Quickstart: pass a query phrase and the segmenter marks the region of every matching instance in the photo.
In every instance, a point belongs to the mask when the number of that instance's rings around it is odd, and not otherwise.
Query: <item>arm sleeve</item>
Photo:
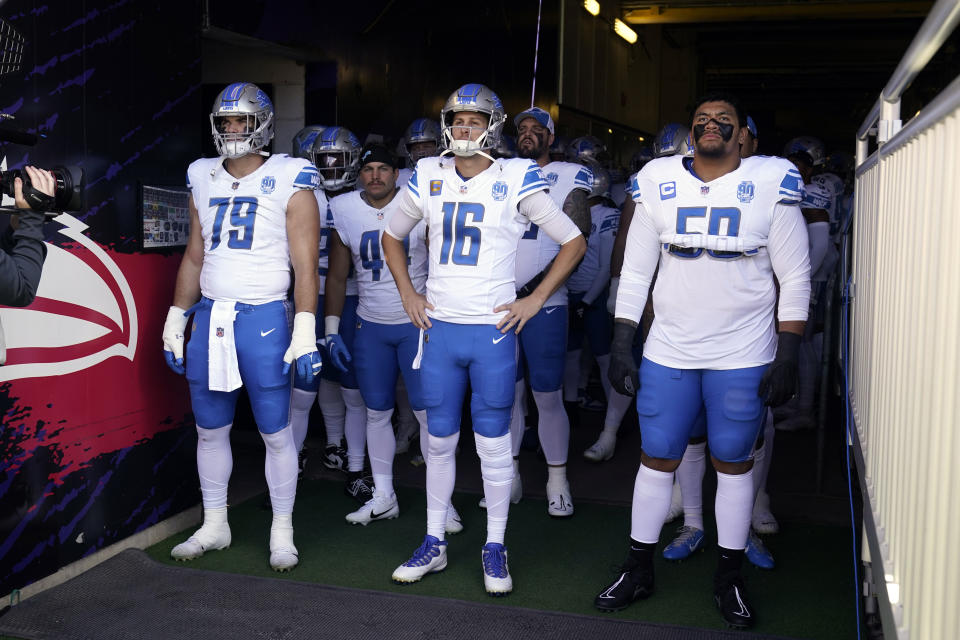
[[[809,237],[809,249],[810,273],[815,275],[822,264],[828,249],[830,238],[830,223],[826,222],[815,222],[807,225],[807,230]]]
[[[591,304],[598,298],[609,283],[610,279],[610,264],[614,240],[613,225],[605,229],[607,222],[611,219],[609,218],[601,224],[601,228],[596,235],[600,243],[599,250],[599,270],[592,284],[582,300],[586,303]]]
[[[782,321],[807,321],[810,298],[810,266],[808,240],[806,225],[798,207],[794,205],[776,204],[774,210],[774,215],[769,234],[767,246],[772,268],[780,284],[780,296],[778,310],[778,318]]]
[[[624,260],[621,272],[616,304],[615,317],[638,322],[644,310],[650,286],[658,265],[660,256],[659,234],[644,202],[637,202],[635,212],[627,233]]]
[[[8,251],[0,252],[0,304],[21,307],[29,305],[34,299],[41,275],[42,267],[46,254],[46,247],[43,242],[43,214],[24,209],[20,216],[19,227],[12,235],[13,246]]]
[[[401,240],[409,235],[410,233],[423,218],[423,212],[415,202],[409,191],[397,196],[403,198],[399,207],[392,213],[385,232],[397,240]]]
[[[520,200],[518,207],[519,212],[541,228],[552,240],[562,245],[582,235],[579,229],[573,222],[555,203],[545,191],[536,191]]]

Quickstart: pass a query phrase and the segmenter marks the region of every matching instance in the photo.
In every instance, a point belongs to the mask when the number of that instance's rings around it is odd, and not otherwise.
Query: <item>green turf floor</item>
[[[277,574],[269,569],[267,551],[271,514],[262,508],[259,496],[229,510],[234,545],[228,550],[212,553],[189,564],[196,568],[360,588],[477,601],[501,606],[533,608],[703,628],[725,628],[712,601],[711,582],[716,560],[714,534],[708,533],[708,550],[679,565],[660,560],[656,565],[657,594],[616,614],[604,614],[592,608],[593,597],[615,577],[615,567],[625,556],[630,509],[577,501],[575,517],[563,521],[548,518],[543,499],[526,499],[511,508],[506,540],[515,590],[508,598],[492,599],[483,591],[480,555],[485,529],[485,512],[477,506],[478,495],[456,494],[453,499],[462,516],[466,530],[449,538],[448,569],[412,585],[395,585],[389,579],[394,568],[408,558],[425,534],[425,497],[421,489],[399,488],[401,518],[362,526],[347,524],[342,517],[358,505],[342,493],[342,483],[325,480],[306,480],[299,485],[294,523],[301,564],[291,573]],[[748,593],[757,612],[757,631],[794,638],[855,638],[854,592],[849,528],[782,523],[782,532],[765,540],[778,561],[774,572],[745,566]],[[179,533],[145,550],[159,562],[174,564],[168,552],[190,532]],[[660,546],[669,541],[678,522],[665,527]],[[715,530],[712,521],[707,521],[707,532]]]

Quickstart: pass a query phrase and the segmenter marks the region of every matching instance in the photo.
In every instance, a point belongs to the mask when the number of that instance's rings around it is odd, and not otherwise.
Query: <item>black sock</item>
[[[630,538],[630,548],[629,555],[630,559],[636,562],[639,567],[651,569],[653,564],[653,555],[656,547],[656,543],[648,543],[640,542]]]
[[[719,554],[717,575],[723,575],[731,573],[740,573],[741,568],[745,552],[742,550],[733,550],[718,546]]]

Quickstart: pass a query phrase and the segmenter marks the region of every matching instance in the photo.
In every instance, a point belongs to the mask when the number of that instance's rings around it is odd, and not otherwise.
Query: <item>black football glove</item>
[[[613,338],[611,345],[611,357],[608,375],[609,380],[615,390],[622,395],[633,396],[639,391],[639,385],[638,368],[633,357],[632,348],[635,334],[637,327],[625,321],[617,320],[614,324]]]
[[[571,330],[583,330],[585,313],[588,307],[588,305],[581,300],[569,307],[569,321]]]
[[[758,389],[758,396],[764,398],[765,404],[774,407],[782,405],[791,399],[797,393],[799,352],[802,336],[788,332],[779,332],[778,337],[778,345],[775,359],[769,366],[761,379]]]

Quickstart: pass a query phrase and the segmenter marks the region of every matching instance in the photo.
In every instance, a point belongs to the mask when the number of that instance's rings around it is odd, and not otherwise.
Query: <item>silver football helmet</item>
[[[587,135],[573,139],[566,148],[565,153],[566,161],[583,164],[592,163],[598,166],[605,166],[607,158],[606,147],[600,139],[591,135]]]
[[[236,158],[252,153],[268,154],[263,150],[273,138],[274,107],[268,95],[252,83],[237,82],[229,85],[216,97],[210,116],[211,128],[217,152],[221,157]],[[245,132],[226,132],[225,116],[244,116],[246,121]]]
[[[658,158],[676,155],[693,156],[692,148],[691,133],[689,128],[679,123],[671,123],[664,126],[657,135],[652,144],[654,157]]]
[[[630,161],[630,170],[631,174],[636,173],[651,160],[655,157],[651,146],[648,145],[643,147],[633,154]]]
[[[448,98],[441,111],[441,129],[444,146],[455,155],[468,156],[478,153],[490,157],[487,153],[497,147],[506,118],[506,114],[502,102],[494,92],[483,84],[471,83],[461,87]],[[485,129],[476,140],[454,140],[452,124],[456,112],[474,112],[484,114],[489,118]]]
[[[310,158],[319,171],[321,188],[325,191],[337,191],[354,186],[356,182],[359,170],[359,158],[361,147],[359,140],[351,131],[343,127],[333,126],[324,129],[315,140],[310,151]]]
[[[415,120],[408,126],[404,134],[404,155],[408,157],[411,165],[415,165],[420,159],[438,154],[442,148],[442,137],[440,127],[437,121],[423,117]],[[414,150],[410,148],[417,143],[431,142],[435,144],[437,150],[431,154],[425,149]]]
[[[312,148],[317,138],[326,127],[321,125],[311,125],[303,128],[293,138],[291,155],[295,157],[309,159],[312,161]]]
[[[609,172],[595,163],[589,163],[588,165],[592,172],[593,178],[591,191],[589,195],[590,198],[599,197],[606,199],[611,199],[611,177]]]
[[[565,161],[566,154],[566,150],[571,141],[568,137],[556,135],[553,144],[550,145],[549,152],[551,161]]]
[[[785,145],[784,152],[784,157],[788,157],[796,151],[802,151],[807,153],[816,168],[825,162],[825,155],[823,142],[817,138],[810,136],[801,136],[792,139]]]

